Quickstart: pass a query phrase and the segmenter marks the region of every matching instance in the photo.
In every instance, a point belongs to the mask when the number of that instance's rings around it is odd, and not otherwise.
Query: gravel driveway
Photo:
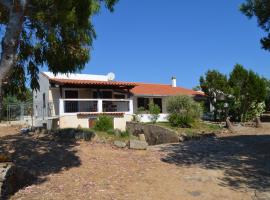
[[[182,199],[212,200],[221,199],[249,200],[258,199],[270,199],[268,191],[270,187],[270,134],[266,134],[270,130],[268,127],[263,129],[239,129],[237,135],[223,135],[216,138],[210,138],[194,141],[190,141],[179,144],[170,144],[150,147],[148,151],[135,151],[127,149],[118,149],[110,145],[104,144],[82,142],[68,143],[56,141],[48,137],[40,137],[13,135],[2,137],[0,141],[1,148],[7,148],[11,153],[18,166],[28,170],[35,178],[14,194],[10,199],[114,199],[149,200],[163,199],[167,200]]]

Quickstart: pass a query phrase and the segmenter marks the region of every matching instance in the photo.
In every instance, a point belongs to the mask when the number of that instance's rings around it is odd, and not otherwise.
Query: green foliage
[[[109,116],[104,115],[100,115],[102,116],[99,116],[94,126],[94,129],[98,131],[107,131],[113,129],[113,118]]]
[[[262,48],[266,50],[270,51],[270,11],[269,13],[270,8],[270,4],[269,0],[246,0],[246,3],[243,3],[240,8],[240,9],[247,17],[251,18],[254,16],[257,18],[258,24],[260,28],[261,28],[269,34],[267,36],[262,38],[261,40]]]
[[[229,84],[232,89],[232,93],[234,100],[232,103],[232,109],[229,110],[231,114],[235,119],[243,121],[251,120],[253,118],[257,117],[256,113],[260,113],[262,108],[261,103],[265,101],[266,95],[266,87],[265,82],[259,75],[255,73],[251,70],[247,70],[242,66],[238,64],[234,68],[230,75]]]
[[[189,128],[191,127],[191,123],[192,123],[194,119],[190,116],[188,115],[184,115],[177,113],[173,113],[169,115],[168,120],[171,125],[171,126],[176,127]]]
[[[205,77],[203,76],[200,77],[200,87],[204,93],[212,97],[213,91],[222,91],[226,93],[230,91],[230,89],[228,86],[228,81],[226,75],[225,75],[221,73],[216,70],[210,70],[206,72]]]
[[[152,123],[156,123],[157,119],[158,120],[160,112],[160,107],[158,105],[154,104],[155,103],[151,101],[149,104],[149,107],[150,119]]]
[[[114,6],[118,0],[59,0],[55,1],[49,0],[30,0],[26,2],[26,8],[27,12],[24,11],[23,24],[18,44],[18,56],[17,63],[14,63],[15,68],[20,70],[13,70],[11,77],[18,74],[24,77],[20,80],[26,79],[26,77],[30,77],[30,85],[32,89],[39,89],[38,78],[39,68],[45,65],[48,67],[48,70],[54,73],[70,73],[82,70],[90,58],[90,52],[93,41],[96,37],[96,35],[92,21],[92,17],[99,12],[103,4],[111,11],[113,11]],[[9,11],[0,6],[0,24],[6,24]],[[25,82],[23,81],[17,80],[20,81],[19,86]],[[11,84],[18,84],[18,82],[11,82]]]
[[[258,114],[263,112],[262,109],[263,107],[261,103],[265,101],[267,94],[266,81],[257,74],[251,70],[245,69],[242,65],[236,64],[233,70],[230,74],[229,79],[224,75],[216,71],[208,71],[205,76],[200,79],[201,86],[203,90],[209,97],[210,102],[215,108],[214,113],[216,118],[223,119],[227,116],[228,111],[233,120],[242,121],[246,121],[255,118]],[[225,108],[225,103],[229,105],[228,109]]]
[[[175,96],[173,97],[169,97],[167,100],[167,110],[169,114],[169,118],[168,119],[172,126],[189,127],[191,126],[191,123],[199,119],[200,118],[202,113],[202,109],[200,104],[195,102],[191,97],[185,96]]]
[[[269,80],[265,78],[262,79],[264,80],[266,87],[266,93],[265,104],[266,108],[265,108],[268,112],[270,109],[270,80]]]

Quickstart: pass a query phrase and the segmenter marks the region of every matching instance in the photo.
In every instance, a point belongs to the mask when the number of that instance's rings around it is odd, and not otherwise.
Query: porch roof
[[[131,82],[113,81],[105,81],[87,80],[79,80],[71,79],[67,79],[49,78],[50,82],[55,84],[62,85],[66,85],[83,86],[87,86],[85,85],[92,86],[113,86],[124,87],[128,87],[132,88],[136,86],[138,84]]]

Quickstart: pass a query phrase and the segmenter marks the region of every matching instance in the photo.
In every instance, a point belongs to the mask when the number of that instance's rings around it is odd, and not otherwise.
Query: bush
[[[158,120],[160,112],[160,110],[159,106],[155,104],[152,102],[150,102],[149,107],[150,119],[152,123],[156,123],[157,119]]]
[[[191,123],[199,119],[200,119],[202,113],[202,109],[200,104],[195,102],[191,97],[185,96],[176,96],[172,97],[169,97],[167,101],[167,110],[169,114],[168,120],[172,126],[189,127],[191,127]]]
[[[180,114],[176,113],[173,113],[169,115],[168,120],[171,125],[171,126],[175,127],[179,127],[179,126],[183,128],[190,128],[193,121],[189,116],[184,116]]]
[[[94,129],[98,131],[107,131],[113,129],[113,118],[109,116],[104,115],[100,115],[102,116],[99,116],[94,126]]]

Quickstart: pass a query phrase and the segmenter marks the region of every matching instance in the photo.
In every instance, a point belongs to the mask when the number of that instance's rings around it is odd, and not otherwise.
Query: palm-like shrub
[[[171,125],[177,127],[190,127],[192,122],[196,121],[196,120],[200,119],[202,112],[202,108],[200,104],[194,101],[191,97],[187,96],[176,96],[172,97],[167,98],[167,110],[169,114],[169,115],[168,119]]]

